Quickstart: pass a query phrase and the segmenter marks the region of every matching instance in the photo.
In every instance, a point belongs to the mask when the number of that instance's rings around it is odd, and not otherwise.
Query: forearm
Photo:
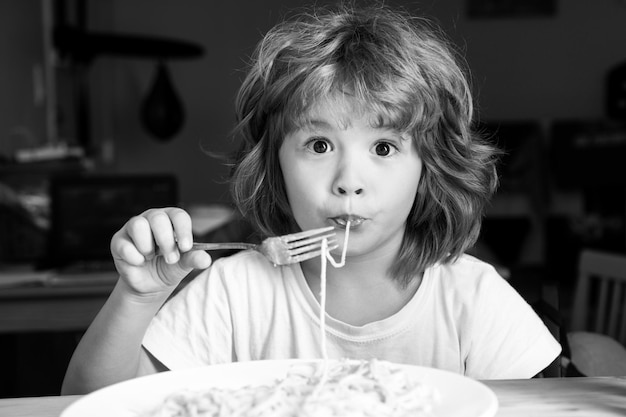
[[[135,377],[137,373],[142,350],[141,343],[150,322],[169,294],[165,293],[148,298],[144,297],[140,298],[128,291],[125,283],[119,280],[107,301],[85,333],[72,357],[65,376],[62,389],[62,394],[83,394],[108,385]]]

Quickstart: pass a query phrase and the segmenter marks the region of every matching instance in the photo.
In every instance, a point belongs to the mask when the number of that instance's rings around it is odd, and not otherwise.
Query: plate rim
[[[321,363],[323,359],[293,359],[270,359],[232,362],[177,370],[171,370],[138,377],[116,383],[99,389],[84,395],[64,409],[59,417],[74,417],[81,416],[89,409],[89,405],[100,398],[106,399],[116,392],[125,389],[131,389],[136,386],[146,385],[145,380],[155,384],[161,379],[167,381],[168,379],[181,380],[185,375],[190,376],[222,372],[234,367],[239,368],[262,367],[277,368],[286,370],[289,366],[300,364]],[[447,370],[426,366],[406,364],[376,359],[377,361],[386,363],[395,368],[407,368],[427,375],[438,375],[443,378],[452,379],[471,386],[480,391],[484,396],[488,405],[481,413],[471,417],[494,417],[499,407],[499,401],[494,391],[479,380]],[[360,362],[365,361],[358,359],[328,359],[332,362]],[[133,411],[127,410],[130,415],[136,415]]]

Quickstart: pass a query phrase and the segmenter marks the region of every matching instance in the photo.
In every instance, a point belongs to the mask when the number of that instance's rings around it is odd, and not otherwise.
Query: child
[[[472,131],[472,99],[466,78],[450,46],[430,23],[381,6],[358,9],[342,6],[335,10],[318,11],[278,25],[266,35],[255,52],[254,61],[238,95],[236,132],[245,142],[232,174],[232,195],[242,214],[268,236],[333,225],[341,243],[350,221],[346,266],[327,270],[327,350],[330,358],[372,358],[440,368],[478,378],[529,378],[540,372],[560,353],[560,347],[531,308],[489,265],[463,253],[477,239],[484,208],[496,186],[495,150]],[[245,251],[211,264],[210,254],[191,250],[191,219],[181,208],[152,209],[130,220],[112,239],[111,250],[121,279],[74,353],[64,383],[64,393],[86,392],[118,381],[163,370],[248,360],[320,357],[320,258],[277,268],[256,251]],[[166,303],[178,283],[194,269],[206,269]],[[344,249],[342,244],[332,252],[337,257]]]

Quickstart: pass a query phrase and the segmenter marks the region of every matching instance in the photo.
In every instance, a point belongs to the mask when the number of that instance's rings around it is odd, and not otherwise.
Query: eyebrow
[[[308,127],[313,128],[317,128],[325,130],[330,130],[335,128],[334,124],[322,119],[302,117],[300,121],[295,124],[295,129],[303,129]],[[383,124],[379,126],[375,125],[371,125],[372,128],[377,130],[386,131],[398,136],[403,139],[408,139],[411,137],[406,137],[406,134],[398,129],[392,125]],[[351,125],[347,123],[343,124],[342,128],[347,128]]]
[[[334,124],[322,119],[308,119],[304,118],[299,125],[301,127],[311,126],[317,128],[332,129],[336,128]],[[389,125],[375,126],[373,124],[372,128],[374,129],[383,130],[396,131],[398,130]],[[340,128],[346,128],[350,127],[350,123],[342,123]]]
[[[318,119],[310,119],[304,118],[299,126],[304,127],[310,126],[319,128],[332,129],[333,125],[330,123],[324,120]]]

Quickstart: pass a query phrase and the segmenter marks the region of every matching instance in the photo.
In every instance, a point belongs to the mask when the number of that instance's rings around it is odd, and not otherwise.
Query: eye
[[[314,138],[307,143],[307,147],[313,151],[315,153],[321,154],[324,153],[328,152],[331,148],[331,147],[328,141],[324,139],[318,138]]]
[[[384,142],[380,142],[375,145],[375,151],[376,155],[381,156],[388,156],[396,152],[398,148],[394,145],[388,142],[382,141]]]

